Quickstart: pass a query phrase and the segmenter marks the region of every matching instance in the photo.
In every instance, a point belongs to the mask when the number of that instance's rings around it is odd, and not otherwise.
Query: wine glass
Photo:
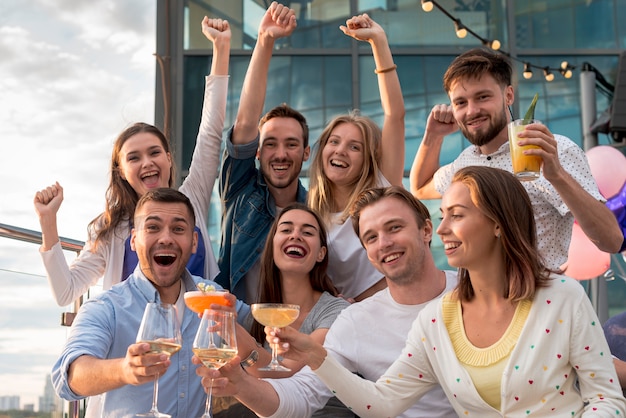
[[[137,343],[148,343],[151,349],[145,354],[165,354],[170,356],[180,350],[182,345],[182,340],[175,306],[170,304],[163,304],[155,302],[150,302],[146,306],[136,340]],[[159,376],[157,375],[154,380],[153,399],[152,406],[149,412],[135,415],[140,417],[170,418],[170,415],[159,412],[157,408],[158,394],[158,382]]]
[[[273,327],[274,329],[286,327],[292,323],[298,318],[300,309],[299,305],[274,303],[257,303],[251,305],[251,312],[254,317],[261,325]],[[275,344],[272,344],[272,360],[267,366],[257,369],[263,371],[290,371],[292,370],[280,364],[277,357],[277,348]]]
[[[235,319],[235,314],[230,311],[225,311],[205,309],[203,313],[202,319],[194,340],[192,349],[194,353],[202,362],[207,367],[211,369],[218,369],[228,362],[237,355],[237,349]],[[212,394],[212,381],[207,395],[205,411],[201,418],[212,418],[210,409]]]

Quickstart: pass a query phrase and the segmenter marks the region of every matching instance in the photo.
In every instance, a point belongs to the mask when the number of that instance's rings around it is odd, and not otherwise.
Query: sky
[[[83,241],[86,237],[86,225],[104,208],[104,194],[108,180],[108,165],[114,140],[125,127],[137,121],[154,123],[156,0],[2,0],[0,4],[0,143],[4,147],[0,153],[0,223],[38,231],[40,226],[32,204],[35,192],[58,181],[64,189],[64,201],[57,216],[60,236]],[[69,309],[57,307],[50,293],[37,245],[0,238],[0,382],[0,396],[20,396],[22,405],[33,402],[38,409],[38,397],[43,394],[46,377],[60,352],[67,330],[59,326],[61,313]]]

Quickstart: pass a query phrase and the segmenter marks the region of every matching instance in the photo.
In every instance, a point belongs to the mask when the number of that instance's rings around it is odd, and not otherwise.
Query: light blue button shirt
[[[88,355],[103,359],[121,358],[125,356],[129,345],[134,344],[146,303],[160,301],[159,293],[143,274],[138,266],[130,277],[125,281],[89,300],[81,307],[74,321],[62,353],[52,370],[52,381],[57,393],[61,398],[72,401],[85,398],[74,393],[68,385],[68,372],[70,364],[79,356]],[[203,415],[206,396],[199,378],[195,372],[196,366],[191,363],[192,345],[200,320],[197,314],[185,308],[183,315],[181,329],[183,341],[182,349],[171,357],[171,364],[166,373],[159,378],[159,387],[158,410],[179,418],[196,417]],[[87,416],[132,417],[137,413],[147,412],[151,406],[153,390],[153,382],[136,386],[127,385],[103,394],[102,412],[90,410],[96,404],[88,406]],[[196,283],[203,280],[198,277],[192,276],[186,270],[182,281],[187,291],[196,289]],[[237,300],[238,318],[244,319],[249,314],[249,307]],[[218,288],[222,287],[211,281],[204,281]]]

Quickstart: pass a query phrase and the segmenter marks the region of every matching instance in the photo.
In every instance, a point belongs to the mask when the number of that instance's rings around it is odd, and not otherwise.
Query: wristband
[[[395,64],[392,66],[387,68],[381,69],[376,69],[374,70],[375,74],[380,74],[390,72],[397,69],[397,65]]]

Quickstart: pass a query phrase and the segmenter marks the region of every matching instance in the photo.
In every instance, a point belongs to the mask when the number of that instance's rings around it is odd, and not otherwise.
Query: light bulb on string
[[[458,38],[465,38],[467,35],[467,30],[463,24],[462,23],[460,19],[455,19],[454,23],[456,34]]]
[[[546,81],[550,82],[554,80],[554,74],[550,71],[549,67],[545,67],[544,70],[544,74]]]
[[[501,45],[500,41],[496,39],[495,39],[490,42],[490,47],[494,50],[496,51],[500,49]]]
[[[526,79],[531,79],[533,74],[529,63],[524,63],[523,77]]]
[[[426,0],[421,0],[421,3],[423,11],[428,12],[432,11],[433,7],[433,5],[432,1]]]

